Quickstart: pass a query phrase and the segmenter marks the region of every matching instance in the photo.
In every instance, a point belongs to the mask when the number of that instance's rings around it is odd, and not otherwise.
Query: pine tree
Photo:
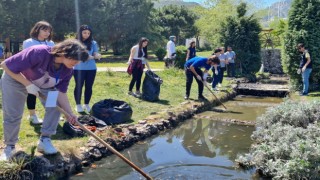
[[[221,42],[226,46],[231,46],[236,53],[237,57],[235,62],[238,68],[239,67],[242,74],[251,78],[254,77],[255,73],[258,71],[261,64],[261,56],[260,58],[261,45],[259,39],[259,33],[261,32],[261,28],[257,19],[253,15],[249,16],[246,16],[246,3],[241,3],[237,8],[237,13],[238,13],[236,17],[228,17],[226,21],[222,26],[221,37]]]
[[[293,85],[298,85],[301,80],[301,76],[296,73],[299,66],[300,58],[297,48],[297,43],[304,43],[306,48],[309,52],[311,56],[311,60],[313,64],[313,71],[310,77],[311,82],[315,83],[319,83],[320,79],[320,71],[315,70],[320,68],[320,4],[320,0],[294,0],[290,9],[289,14],[288,26],[288,30],[285,36],[282,54],[282,62],[285,72],[289,74],[291,78],[290,79]]]

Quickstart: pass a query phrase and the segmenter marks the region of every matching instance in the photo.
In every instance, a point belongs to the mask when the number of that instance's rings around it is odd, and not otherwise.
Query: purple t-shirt
[[[71,78],[73,73],[73,69],[68,68],[62,64],[60,68],[57,71],[54,67],[54,55],[50,54],[52,47],[44,45],[36,45],[38,46],[33,46],[24,50],[5,60],[6,65],[12,72],[17,74],[20,73],[24,75],[26,79],[30,81],[40,88],[44,89],[56,87],[60,92],[66,93]]]

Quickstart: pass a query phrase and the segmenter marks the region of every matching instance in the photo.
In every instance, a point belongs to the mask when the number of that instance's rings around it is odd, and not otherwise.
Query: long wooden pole
[[[91,131],[88,129],[82,124],[77,120],[76,119],[76,124],[81,127],[84,131],[93,137],[102,144],[113,153],[116,155],[128,164],[137,171],[148,180],[152,180],[153,178],[149,175],[145,173],[142,169],[137,166],[131,161],[129,160],[107,143]],[[70,115],[64,110],[61,107],[57,106],[58,111],[64,115],[64,116],[69,117]],[[46,98],[44,95],[39,93],[39,96],[45,100]]]

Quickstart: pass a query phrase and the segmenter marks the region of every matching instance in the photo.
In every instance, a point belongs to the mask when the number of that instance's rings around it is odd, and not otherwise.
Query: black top
[[[307,53],[310,58],[311,61],[311,57],[308,51],[306,49],[301,56],[300,65],[299,67],[301,68],[305,67],[304,66],[307,62],[307,55],[306,57]],[[312,68],[312,60],[307,66],[306,68]]]

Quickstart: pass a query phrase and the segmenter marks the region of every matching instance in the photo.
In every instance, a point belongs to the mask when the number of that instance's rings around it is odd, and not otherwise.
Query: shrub
[[[176,49],[176,61],[175,66],[180,69],[183,69],[184,67],[184,65],[186,61],[186,56],[187,48],[184,46],[177,46]]]
[[[306,48],[309,50],[313,64],[313,69],[320,69],[320,50],[319,52],[320,44],[320,27],[319,29],[320,21],[320,0],[295,0],[292,2],[292,6],[289,12],[288,25],[288,30],[285,35],[282,52],[282,64],[284,68],[284,71],[290,75],[290,79],[293,86],[297,87],[301,80],[301,76],[296,73],[299,66],[300,58],[299,53],[296,48],[298,43],[304,43]],[[310,77],[311,82],[319,83],[320,75],[319,71],[313,71]]]
[[[165,49],[161,47],[157,49],[155,53],[155,54],[160,62],[161,61],[164,59],[164,58],[166,54],[166,49]]]
[[[320,102],[316,101],[310,103],[287,101],[277,107],[271,108],[262,116],[257,121],[257,130],[253,133],[252,138],[255,142],[250,151],[250,153],[240,157],[236,160],[240,165],[248,167],[256,166],[263,175],[270,176],[274,179],[317,179],[320,175],[319,171],[320,169],[320,130],[319,126],[316,122],[320,120],[320,109],[319,111]]]

